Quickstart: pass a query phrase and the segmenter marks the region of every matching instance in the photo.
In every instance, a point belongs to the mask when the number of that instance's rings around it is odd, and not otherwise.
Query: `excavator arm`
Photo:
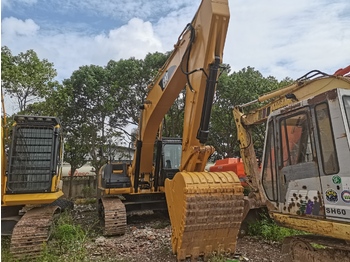
[[[141,108],[141,114],[139,126],[139,137],[137,143],[136,156],[133,163],[133,172],[136,182],[141,174],[152,174],[153,155],[148,152],[153,152],[154,144],[159,128],[164,117],[182,90],[187,87],[183,139],[183,152],[180,170],[195,171],[203,171],[208,157],[214,151],[212,147],[201,146],[207,140],[211,106],[214,94],[219,66],[222,61],[223,51],[229,19],[228,1],[222,1],[202,1],[200,6],[192,22],[188,24],[179,37],[172,53],[157,76],[149,87],[149,92]],[[137,191],[137,185],[134,185],[135,191]]]

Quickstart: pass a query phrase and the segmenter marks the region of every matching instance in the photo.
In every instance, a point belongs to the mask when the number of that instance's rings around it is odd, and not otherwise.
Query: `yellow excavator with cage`
[[[53,222],[54,214],[59,212],[61,205],[67,205],[68,201],[58,198],[63,197],[61,176],[62,154],[62,136],[60,124],[56,117],[18,115],[14,116],[14,123],[11,129],[11,134],[9,137],[4,106],[3,96],[2,95],[3,115],[1,122],[1,230],[2,235],[11,235],[10,251],[15,259],[30,259],[39,256],[44,247],[43,243],[48,240],[50,232],[50,227]],[[8,148],[6,148],[5,140],[9,138],[10,140]]]
[[[203,0],[191,23],[187,25],[179,37],[172,53],[149,87],[148,95],[140,107],[140,116],[136,149],[132,163],[109,163],[102,167],[98,176],[98,194],[99,212],[103,218],[105,235],[124,234],[126,226],[126,213],[129,211],[147,209],[157,210],[168,209],[172,228],[172,249],[179,261],[190,257],[194,260],[201,256],[207,256],[215,252],[234,252],[243,212],[243,189],[239,179],[234,172],[205,172],[205,166],[210,155],[214,152],[214,147],[205,145],[208,135],[210,114],[222,57],[229,20],[228,0]],[[166,114],[184,88],[186,88],[186,93],[183,135],[181,139],[162,137],[161,123]]]
[[[287,227],[304,231],[308,234],[286,238],[283,244],[284,261],[334,261],[350,262],[350,103],[350,66],[331,75],[315,70],[308,73],[291,85],[261,96],[257,100],[235,107],[233,112],[245,170],[254,188],[245,202],[245,212],[259,203],[266,203],[270,216],[278,223]],[[261,172],[259,170],[250,127],[266,123],[266,133]]]

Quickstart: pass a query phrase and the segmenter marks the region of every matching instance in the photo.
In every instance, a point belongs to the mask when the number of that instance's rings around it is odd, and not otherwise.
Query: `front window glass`
[[[309,127],[308,117],[306,113],[301,113],[299,114],[284,118],[280,122],[281,145],[282,163],[280,163],[282,167],[293,165],[306,162],[311,162],[313,158],[312,154],[312,150],[310,134]]]
[[[180,165],[181,158],[181,154],[182,148],[181,144],[165,144],[164,147],[164,162],[165,168],[178,169]]]

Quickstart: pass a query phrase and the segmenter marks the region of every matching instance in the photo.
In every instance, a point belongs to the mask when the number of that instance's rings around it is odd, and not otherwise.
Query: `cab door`
[[[304,106],[299,109],[283,113],[276,117],[276,126],[277,162],[277,174],[279,194],[278,193],[279,210],[283,213],[302,215],[324,216],[321,193],[322,191],[318,163],[316,155],[313,123],[309,106]]]

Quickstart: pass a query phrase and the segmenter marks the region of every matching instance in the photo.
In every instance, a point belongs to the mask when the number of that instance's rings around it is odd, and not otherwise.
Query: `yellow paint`
[[[187,84],[188,80],[182,70],[188,66],[190,71],[201,68],[208,74],[210,65],[214,62],[216,57],[222,59],[230,15],[227,0],[213,1],[215,0],[204,0],[201,4],[192,22],[191,23],[195,31],[195,40],[192,45],[189,59],[187,60],[187,53],[191,37],[191,30],[186,30],[180,35],[172,53],[150,85],[148,93],[144,103],[144,108],[141,112],[139,127],[140,132],[138,138],[142,143],[142,147],[139,152],[141,156],[140,170],[140,174],[151,174],[153,167],[153,153],[155,140],[159,131],[159,127],[165,115],[178,97],[182,90],[186,86],[186,97],[184,118],[183,141],[183,149],[180,170],[203,172],[209,156],[215,150],[211,147],[201,145],[196,137],[200,125],[202,109],[205,97],[207,78],[204,73],[200,71],[188,75],[191,86],[191,91]],[[168,80],[163,90],[159,84],[164,78]],[[135,173],[136,163],[135,157],[132,166],[132,177]],[[172,75],[168,75],[169,69],[174,70]]]
[[[318,78],[308,81],[304,82],[303,84],[297,83],[291,85],[262,96],[258,98],[258,101],[262,102],[270,99],[273,100],[266,105],[247,113],[247,114],[242,117],[241,120],[244,125],[251,125],[261,123],[267,121],[267,117],[264,113],[269,107],[270,113],[276,110],[309,98],[333,89],[337,88],[350,89],[350,81],[347,77],[337,76],[329,76],[326,78]],[[284,96],[287,94],[293,94],[297,100],[293,99],[288,99]],[[238,111],[238,108],[233,109]]]
[[[311,233],[345,240],[350,241],[350,223],[342,222],[338,222],[333,220],[316,218],[309,217],[295,216],[284,214],[276,213],[272,212],[271,215],[275,221],[283,226],[304,231]]]
[[[57,189],[57,183],[59,182],[58,179],[58,175],[54,175],[52,178],[51,188],[51,192],[55,192]]]
[[[239,230],[243,214],[244,203],[243,196],[243,188],[237,175],[233,172],[178,172],[172,180],[166,179],[165,184],[165,190],[168,209],[172,227],[172,251],[177,254],[178,260],[183,260],[189,256],[196,258],[199,254],[210,255],[213,251],[222,252],[235,252],[236,240]]]
[[[129,194],[133,192],[133,188],[113,188],[109,189],[101,188],[100,187],[98,188],[103,190],[103,195],[116,195],[125,194]]]
[[[57,191],[59,192],[49,193],[40,193],[20,194],[10,194],[4,195],[2,199],[4,207],[5,206],[9,206],[24,205],[31,204],[36,205],[43,204],[47,204],[51,203],[60,197],[64,195],[62,191]]]

